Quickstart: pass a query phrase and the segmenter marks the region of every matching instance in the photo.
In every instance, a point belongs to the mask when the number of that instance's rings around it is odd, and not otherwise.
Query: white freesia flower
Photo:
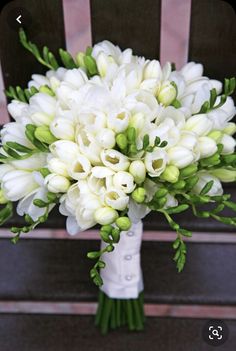
[[[38,199],[42,200],[46,202],[48,201],[47,197],[47,193],[48,193],[47,189],[43,187],[39,187],[31,193],[24,197],[18,204],[16,210],[19,215],[22,216],[27,213],[34,221],[38,220],[39,217],[44,215],[45,213],[45,208],[41,208],[35,205],[34,206],[33,200]],[[55,205],[56,204],[51,204],[50,206],[49,204],[49,212]]]
[[[163,82],[165,83],[160,84],[160,86],[157,93],[157,98],[159,102],[165,106],[166,106],[170,105],[175,99],[177,95],[177,92],[175,87],[168,81]]]
[[[186,64],[185,64],[180,71],[180,72],[183,76],[185,78],[186,82],[189,82],[201,77],[203,73],[203,65],[201,64],[197,64],[194,62],[190,62]]]
[[[39,186],[35,181],[32,172],[21,170],[12,170],[6,173],[5,173],[3,177],[2,178],[2,182],[1,187],[3,191],[5,196],[11,201],[17,201],[22,198],[26,196]]]
[[[195,158],[193,152],[186,148],[181,146],[175,146],[168,150],[168,156],[170,164],[172,164],[179,168],[180,169],[185,167],[190,164],[194,162]]]
[[[65,118],[55,118],[50,125],[50,130],[55,137],[59,139],[69,140],[72,141],[74,140],[75,130],[73,121],[69,120]]]
[[[78,89],[88,81],[87,75],[85,73],[82,69],[78,68],[78,69],[76,68],[67,70],[63,78],[63,81],[70,84],[72,87]]]
[[[235,139],[231,136],[226,134],[223,134],[223,135],[220,142],[223,146],[222,154],[232,154],[234,152],[236,143]]]
[[[62,162],[59,158],[53,157],[50,154],[48,158],[47,163],[48,168],[50,172],[55,173],[62,176],[67,177],[69,176],[68,171],[68,165],[64,162]]]
[[[95,211],[94,218],[97,223],[102,225],[111,224],[118,218],[118,214],[117,211],[110,207],[103,207],[101,208],[100,208]]]
[[[168,158],[167,154],[164,150],[156,148],[153,152],[150,152],[146,153],[144,160],[145,165],[147,170],[147,173],[152,177],[156,177],[160,175],[165,169]]]
[[[50,145],[50,150],[53,156],[57,157],[58,158],[62,161],[66,163],[71,164],[76,158],[80,153],[79,148],[77,144],[71,141],[64,140],[60,140],[55,142]]]
[[[115,133],[114,131],[107,128],[104,128],[97,132],[96,139],[102,148],[110,149],[114,147],[116,142],[115,139]]]
[[[104,200],[106,204],[114,209],[119,210],[123,210],[127,207],[129,200],[129,196],[127,196],[125,192],[120,189],[118,189],[114,187],[115,188],[111,188],[105,192],[104,196]]]
[[[122,132],[127,129],[129,122],[130,113],[126,110],[120,110],[118,111],[112,111],[108,114],[107,121],[108,128],[112,129],[115,133],[119,133]]]
[[[193,131],[194,132],[200,136],[202,136],[206,135],[212,130],[213,124],[211,120],[204,114],[199,114],[189,118],[186,122],[185,126],[185,130]]]
[[[118,151],[111,149],[106,149],[108,150],[103,150],[101,153],[101,159],[103,163],[106,167],[110,168],[115,171],[124,171],[128,169],[130,163],[128,157],[124,155]]]
[[[89,160],[84,156],[80,154],[78,154],[75,160],[69,165],[68,166],[68,172],[70,176],[74,179],[83,179],[87,177],[90,172],[91,168],[91,165]]]
[[[0,164],[0,182],[1,182],[4,175],[9,172],[15,169],[12,165],[8,164]]]
[[[212,155],[217,151],[217,147],[216,142],[212,139],[208,137],[204,136],[205,137],[199,137],[198,141],[198,145],[200,153],[200,157],[203,158],[204,158],[208,157]]]
[[[46,166],[46,157],[47,159],[46,153],[39,152],[27,158],[19,160],[10,161],[9,163],[18,169],[27,170],[39,170],[44,167]]]
[[[123,171],[118,171],[113,177],[113,181],[114,187],[122,190],[126,193],[131,193],[134,189],[135,187],[134,178],[130,173]]]
[[[99,178],[96,177],[92,174],[91,173],[87,180],[87,183],[89,188],[91,192],[102,197],[106,190],[106,179],[108,178],[103,178],[99,177]]]
[[[56,103],[56,102],[55,98],[44,93],[37,93],[31,97],[29,101],[29,109],[28,113],[34,124],[38,126],[43,125],[50,125],[50,123],[53,119],[55,115]]]
[[[27,118],[29,105],[26,103],[16,100],[12,100],[7,106],[8,111],[9,113],[15,121],[21,123],[25,125],[26,124],[30,123],[31,121],[29,117],[28,116]]]
[[[109,168],[102,166],[96,166],[94,167],[93,167],[91,171],[92,175],[96,177],[97,178],[105,178],[114,174],[115,172]]]
[[[155,60],[151,60],[151,61],[148,60],[145,65],[144,72],[143,71],[144,79],[156,78],[154,79],[160,79],[162,75],[162,72],[161,67],[159,61]]]
[[[130,165],[129,169],[129,173],[133,176],[136,183],[138,184],[142,183],[145,179],[146,175],[146,169],[144,164],[143,161],[139,160],[134,160]]]
[[[2,144],[6,144],[6,142],[16,142],[20,144],[29,148],[35,148],[35,146],[26,138],[25,133],[25,127],[22,123],[18,122],[11,122],[4,125],[1,131],[1,136]]]
[[[70,182],[66,177],[56,174],[54,174],[52,173],[45,177],[45,184],[50,192],[57,193],[62,193],[66,192],[69,188],[70,186]]]
[[[198,137],[196,134],[196,133],[188,131],[182,131],[180,137],[179,141],[178,142],[178,146],[181,146],[186,148],[195,153],[198,143]]]
[[[208,182],[212,181],[214,182],[212,188],[208,191],[207,195],[211,196],[215,196],[222,195],[223,193],[223,189],[221,183],[218,178],[212,175],[205,171],[200,171],[202,172],[198,172],[198,175],[199,179],[197,183],[192,190],[194,192],[198,194],[199,194],[204,187]]]

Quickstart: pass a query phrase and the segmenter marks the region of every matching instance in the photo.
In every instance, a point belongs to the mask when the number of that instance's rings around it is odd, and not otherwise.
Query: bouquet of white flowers
[[[162,68],[159,61],[133,55],[131,49],[122,50],[107,40],[88,48],[85,53],[78,53],[74,60],[66,50],[60,49],[58,59],[45,47],[40,51],[35,44],[28,41],[24,31],[20,29],[20,41],[48,70],[45,75],[33,74],[27,89],[9,87],[5,94],[13,100],[8,104],[8,111],[15,121],[5,124],[1,131],[0,177],[1,187],[0,203],[4,205],[0,213],[1,225],[12,215],[13,202],[17,202],[16,212],[25,218],[25,224],[22,228],[12,227],[11,231],[16,235],[11,239],[15,244],[22,233],[27,233],[46,220],[55,205],[61,214],[67,217],[66,226],[68,233],[72,235],[99,224],[102,243],[101,250],[86,254],[96,262],[89,272],[93,282],[100,287],[99,303],[96,321],[103,332],[127,323],[130,330],[139,330],[143,328],[144,317],[143,308],[143,284],[140,263],[140,249],[142,237],[142,220],[152,209],[164,216],[172,229],[178,233],[173,245],[175,252],[174,258],[179,272],[184,268],[186,248],[183,238],[191,236],[191,231],[181,228],[172,215],[191,209],[196,217],[212,218],[227,224],[236,225],[236,218],[226,217],[220,213],[226,207],[236,211],[236,204],[229,200],[230,195],[223,193],[221,182],[231,182],[236,180],[236,166],[235,141],[232,136],[236,130],[236,124],[229,121],[235,116],[234,100],[229,96],[235,90],[235,78],[225,79],[224,86],[218,81],[203,76],[203,65],[191,61],[178,71],[168,61]]]

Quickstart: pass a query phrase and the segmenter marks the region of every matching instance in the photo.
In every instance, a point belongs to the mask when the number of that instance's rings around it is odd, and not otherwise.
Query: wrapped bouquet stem
[[[142,238],[142,220],[151,210],[165,218],[170,227],[177,235],[173,243],[173,258],[179,273],[183,270],[186,259],[187,248],[183,238],[193,235],[178,223],[178,214],[189,210],[197,217],[210,218],[226,224],[236,226],[236,204],[230,200],[230,194],[225,194],[221,183],[236,181],[235,123],[231,121],[235,114],[235,105],[230,95],[235,91],[236,78],[226,78],[223,84],[216,80],[203,76],[203,65],[191,61],[177,71],[168,61],[162,68],[159,61],[133,55],[131,49],[122,50],[106,40],[73,57],[66,51],[60,48],[57,57],[46,47],[39,48],[27,39],[25,32],[20,29],[20,42],[47,70],[44,75],[34,74],[27,87],[9,87],[5,93],[11,101],[8,105],[8,110],[14,121],[6,124],[1,128],[0,167],[0,224],[5,223],[13,214],[14,204],[18,215],[24,216],[25,224],[21,227],[12,227],[12,243],[17,243],[22,233],[27,233],[41,223],[46,222],[53,208],[57,208],[60,214],[66,216],[66,229],[71,236],[99,224],[102,243],[100,250],[86,253],[91,262],[90,278],[100,289],[96,323],[104,334],[110,329],[125,325],[131,330],[142,330],[144,321],[142,272],[140,265],[140,250]],[[229,215],[224,213],[225,208],[233,212]]]
[[[113,328],[121,326],[123,324],[127,324],[130,330],[139,330],[143,329],[144,316],[143,305],[143,281],[140,258],[140,253],[143,230],[143,226],[141,221],[132,225],[129,230],[121,233],[120,241],[115,250],[108,254],[107,253],[103,254],[102,258],[106,265],[104,269],[101,272],[101,276],[103,280],[103,284],[100,289],[99,305],[98,307],[96,319],[96,324],[100,326],[103,333],[107,333],[108,327]],[[104,243],[102,242],[101,248],[104,249]]]

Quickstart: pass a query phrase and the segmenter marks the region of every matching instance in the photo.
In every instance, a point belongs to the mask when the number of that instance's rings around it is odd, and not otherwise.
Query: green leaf
[[[175,214],[180,213],[186,211],[189,207],[189,205],[187,204],[183,204],[181,205],[177,205],[179,206],[171,207],[164,210],[169,214]]]
[[[147,134],[145,134],[143,138],[143,149],[146,150],[149,145],[149,135]]]
[[[217,92],[215,88],[213,88],[210,92],[210,107],[211,109],[214,105],[217,97]]]
[[[99,251],[94,251],[92,252],[88,252],[87,255],[88,258],[93,259],[99,258],[101,256],[101,252]]]
[[[211,189],[214,184],[214,180],[210,180],[212,181],[207,182],[203,188],[201,190],[200,195],[206,195]]]
[[[223,201],[224,205],[226,205],[226,206],[234,211],[236,211],[236,203],[235,203],[231,201],[224,201],[224,203]]]
[[[10,142],[6,142],[6,145],[12,149],[13,149],[20,152],[27,153],[31,153],[32,151],[33,150],[29,148],[16,142],[14,142],[8,141]]]
[[[64,65],[67,69],[70,69],[77,68],[77,66],[73,58],[66,50],[60,49],[59,50],[59,54]]]
[[[4,151],[10,156],[15,159],[19,160],[23,157],[21,155],[16,152],[12,149],[10,148],[6,145],[2,145]]]
[[[8,202],[4,208],[0,210],[0,225],[3,225],[6,221],[12,217],[13,213],[13,206],[11,202]]]
[[[49,204],[44,201],[40,199],[34,199],[33,202],[34,205],[40,208],[43,208],[47,206]]]

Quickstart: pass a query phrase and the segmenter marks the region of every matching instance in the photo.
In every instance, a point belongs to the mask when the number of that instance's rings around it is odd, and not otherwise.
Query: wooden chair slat
[[[89,270],[94,262],[86,258],[86,252],[97,250],[100,244],[95,240],[54,240],[22,239],[15,247],[6,239],[1,239],[0,244],[1,249],[0,262],[0,300],[56,301],[85,302],[97,301],[97,290],[89,278]],[[181,274],[177,274],[175,265],[172,259],[174,251],[170,242],[152,242],[144,241],[142,245],[142,265],[145,284],[145,301],[153,303],[190,304],[208,304],[231,305],[236,304],[236,280],[231,278],[235,275],[236,267],[235,254],[236,244],[188,243],[188,254],[185,269]]]
[[[169,351],[176,351],[189,350],[193,351],[202,350],[209,350],[211,347],[206,344],[201,335],[203,328],[207,321],[206,319],[174,318],[147,318],[144,332],[129,332],[125,329],[118,330],[108,333],[105,338],[94,325],[94,318],[90,316],[84,316],[66,315],[62,316],[56,315],[16,315],[8,314],[0,316],[0,337],[2,350],[7,351],[11,351],[15,349],[19,351],[31,350],[34,351],[39,350],[62,351],[66,350],[75,351],[79,350],[82,351],[108,351],[112,350],[121,351],[128,349],[139,351],[148,350]],[[223,351],[235,350],[236,341],[236,320],[224,320],[228,327],[230,336],[224,345],[219,348]]]
[[[132,48],[135,54],[144,55],[148,58],[159,58],[160,36],[160,24],[161,0],[136,0],[135,2],[132,0],[122,0],[118,1],[114,0],[91,0],[91,11],[92,33],[93,44],[106,39],[118,45],[124,49],[129,47]]]
[[[23,48],[18,39],[18,31],[11,28],[8,23],[8,17],[11,12],[16,6],[15,2],[11,2],[8,6],[5,7],[1,15],[0,28],[0,40],[1,44],[0,49],[0,55],[4,82],[6,88],[10,85],[16,86],[18,85],[23,88],[27,88],[27,83],[30,79],[33,73],[44,73],[48,69],[41,65],[33,56],[33,55]],[[42,0],[22,0],[20,3],[20,7],[26,9],[31,15],[32,22],[23,21],[22,24],[27,33],[29,39],[37,44],[41,49],[45,44],[54,53],[58,53],[58,48],[65,48],[64,26],[63,17],[62,0],[56,0],[44,1]]]
[[[189,60],[203,63],[205,68],[205,74],[212,78],[222,80],[226,77],[230,77],[235,76],[236,72],[235,66],[236,46],[236,37],[235,14],[233,7],[228,2],[220,0],[192,0],[191,15],[189,49]]]

